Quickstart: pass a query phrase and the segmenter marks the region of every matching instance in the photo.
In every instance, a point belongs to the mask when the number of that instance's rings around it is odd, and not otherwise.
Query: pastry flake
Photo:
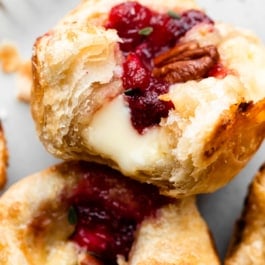
[[[17,85],[16,94],[17,99],[26,103],[29,103],[31,95],[32,79],[32,71],[31,60],[26,61],[22,60],[17,48],[15,44],[10,42],[2,42],[0,45],[0,64],[3,72],[7,74],[12,73],[16,73],[16,81]]]

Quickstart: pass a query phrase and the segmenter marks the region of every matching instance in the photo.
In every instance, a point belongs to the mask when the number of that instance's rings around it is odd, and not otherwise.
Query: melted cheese
[[[160,135],[160,131],[158,127],[149,129],[145,134],[141,135],[132,127],[130,119],[130,109],[126,106],[122,95],[120,95],[95,114],[90,126],[83,131],[83,138],[88,146],[92,147],[96,153],[100,153],[105,157],[116,161],[125,172],[133,172],[139,168],[143,168],[153,163],[159,159],[161,159],[159,135]]]

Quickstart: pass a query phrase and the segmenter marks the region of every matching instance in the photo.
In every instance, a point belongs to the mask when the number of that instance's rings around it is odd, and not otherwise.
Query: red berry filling
[[[211,76],[216,77],[214,78],[219,78],[221,79],[225,77],[229,74],[232,74],[232,71],[228,69],[220,62],[219,62],[209,71],[208,75]]]
[[[131,120],[134,127],[139,133],[143,133],[145,128],[151,127],[160,123],[162,117],[167,117],[170,109],[174,108],[173,103],[159,100],[159,95],[167,93],[170,84],[152,75],[153,61],[154,57],[163,52],[173,47],[186,32],[199,23],[214,23],[207,15],[200,11],[196,10],[189,10],[180,14],[176,14],[170,10],[167,14],[162,14],[154,11],[136,2],[126,2],[115,6],[110,11],[106,27],[116,29],[122,40],[120,44],[120,49],[124,52],[125,60],[123,66],[123,84],[125,91],[125,97],[129,105],[131,112]]]
[[[75,220],[76,227],[71,239],[96,257],[105,264],[116,264],[116,258],[118,254],[122,255],[127,259],[134,237],[134,233],[139,223],[147,216],[154,215],[157,209],[164,204],[169,202],[169,199],[160,195],[156,187],[150,185],[137,182],[124,177],[118,172],[105,166],[87,163],[83,178],[82,178],[69,199],[71,207],[69,213],[73,214],[73,210],[76,218],[70,217]]]

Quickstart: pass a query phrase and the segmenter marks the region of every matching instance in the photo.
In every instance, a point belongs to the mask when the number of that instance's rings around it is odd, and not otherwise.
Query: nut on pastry
[[[225,263],[225,265],[260,265],[264,264],[265,256],[265,187],[265,163],[257,173],[252,182],[249,188],[249,191],[245,203],[242,215],[236,224],[234,233],[233,234],[228,251]]]
[[[48,151],[57,157],[68,160],[79,159],[104,163],[120,171],[126,176],[159,186],[162,193],[177,197],[214,191],[227,183],[244,167],[263,141],[265,133],[265,101],[264,96],[265,46],[250,32],[211,20],[193,1],[174,1],[144,0],[136,2],[97,0],[88,0],[82,2],[78,7],[65,17],[51,30],[36,41],[32,58],[34,83],[31,106],[39,137]]]
[[[8,162],[8,153],[6,141],[2,124],[1,119],[0,122],[0,188],[1,188],[5,185],[6,181],[7,170]]]
[[[0,199],[0,261],[1,265],[27,265],[31,264],[60,265],[78,265],[129,264],[138,265],[143,264],[156,265],[177,264],[210,265],[220,264],[207,226],[197,210],[194,198],[172,199],[159,195],[157,187],[124,178],[119,172],[101,165],[81,162],[64,162],[25,178],[10,188]]]

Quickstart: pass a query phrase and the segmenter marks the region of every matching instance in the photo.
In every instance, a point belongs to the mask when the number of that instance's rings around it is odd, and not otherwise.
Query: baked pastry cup
[[[120,173],[104,166],[82,162],[64,162],[21,180],[6,191],[0,200],[0,227],[1,231],[0,246],[0,261],[1,265],[34,264],[80,265],[93,264],[210,264],[220,264],[207,225],[198,212],[194,198],[172,199],[159,195],[156,187],[125,178]]]
[[[152,183],[160,187],[161,192],[170,196],[179,197],[202,193],[212,192],[228,183],[246,164],[259,147],[265,136],[265,103],[264,94],[265,48],[258,38],[249,32],[223,23],[213,21],[191,1],[175,1],[143,0],[138,3],[102,0],[98,1],[87,0],[83,2],[45,35],[37,39],[34,48],[32,60],[34,81],[31,106],[33,116],[40,139],[48,151],[55,156],[67,160],[86,160],[106,164],[120,171],[125,175],[143,182]],[[141,35],[138,47],[132,37],[120,32],[124,25],[115,25],[127,14],[144,12],[148,6],[146,13],[151,16],[148,26],[140,21],[141,28],[135,21],[124,22],[127,28],[136,24],[136,36]],[[174,39],[176,48],[164,43],[163,26],[159,27],[161,21],[167,23],[167,28],[179,26],[178,36]],[[127,10],[128,5],[133,5],[133,13]],[[155,86],[158,82],[160,86],[157,93]],[[125,10],[119,10],[120,6],[125,6]]]
[[[252,182],[249,188],[248,194],[245,203],[242,215],[236,224],[235,228],[230,244],[225,262],[225,265],[235,265],[233,264],[241,265],[252,264],[259,265],[264,264],[265,256],[265,240],[264,231],[265,209],[265,163],[257,173]]]
[[[4,131],[1,120],[0,121],[0,188],[1,188],[5,185],[7,178],[7,174],[8,158],[8,154],[7,145],[4,133]]]

